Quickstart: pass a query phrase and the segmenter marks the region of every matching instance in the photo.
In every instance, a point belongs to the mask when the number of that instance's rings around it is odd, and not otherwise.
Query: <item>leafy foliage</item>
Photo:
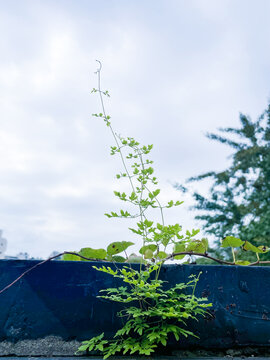
[[[108,267],[95,267],[97,270],[122,279],[126,286],[103,290],[100,297],[111,301],[130,305],[122,310],[118,315],[125,319],[123,328],[118,330],[112,340],[104,340],[104,333],[88,341],[84,341],[78,350],[79,353],[93,350],[102,352],[105,359],[118,353],[131,354],[137,353],[141,355],[151,355],[159,345],[166,346],[170,336],[173,335],[178,342],[181,337],[196,336],[195,334],[187,329],[187,320],[197,320],[198,316],[204,315],[206,309],[212,305],[206,303],[207,299],[195,297],[194,293],[199,277],[192,276],[192,279],[186,284],[180,283],[166,291],[163,288],[164,281],[158,279],[159,265],[153,265],[145,269],[138,271],[126,266],[115,271]]]
[[[129,247],[135,243],[131,242],[121,241],[123,242],[114,242],[108,245],[107,250],[103,249],[93,249],[89,247],[87,248],[83,248],[77,253],[83,257],[79,257],[74,251],[74,254],[71,253],[63,255],[63,260],[68,261],[77,261],[102,260],[120,262],[124,262],[128,259],[127,258],[122,256],[119,256],[119,254],[125,252],[125,250]]]

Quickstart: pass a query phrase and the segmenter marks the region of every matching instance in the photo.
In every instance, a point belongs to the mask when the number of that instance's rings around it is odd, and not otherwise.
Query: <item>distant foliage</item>
[[[229,146],[234,150],[232,157],[232,163],[229,168],[221,172],[209,172],[190,179],[190,181],[199,181],[208,178],[213,179],[213,184],[210,190],[211,195],[209,199],[197,192],[193,194],[196,201],[195,209],[203,212],[195,218],[201,220],[205,231],[209,234],[214,235],[218,242],[223,238],[229,235],[235,236],[245,241],[251,242],[257,246],[265,245],[270,247],[270,103],[265,112],[254,122],[247,116],[240,114],[240,128],[230,128],[220,129],[221,132],[228,134],[228,136],[223,136],[215,134],[207,134],[208,138],[219,142]]]

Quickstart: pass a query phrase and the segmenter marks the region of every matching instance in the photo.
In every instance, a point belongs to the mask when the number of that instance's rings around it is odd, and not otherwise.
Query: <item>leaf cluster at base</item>
[[[114,270],[109,267],[93,267],[98,270],[120,279],[124,282],[125,286],[121,286],[117,288],[109,288],[100,292],[103,293],[99,297],[107,300],[129,305],[117,314],[123,318],[123,327],[117,331],[113,339],[110,340],[104,339],[104,333],[92,338],[88,341],[84,341],[78,350],[78,353],[96,351],[101,352],[105,359],[118,353],[128,354],[150,355],[159,345],[166,346],[170,336],[173,335],[177,342],[181,337],[196,336],[192,331],[187,330],[187,320],[196,320],[200,315],[204,315],[208,307],[213,305],[205,302],[208,300],[204,298],[197,298],[194,294],[199,277],[192,275],[190,281],[186,283],[180,283],[168,289],[164,289],[164,281],[158,279],[160,265],[156,264],[142,270],[138,271],[126,266]]]

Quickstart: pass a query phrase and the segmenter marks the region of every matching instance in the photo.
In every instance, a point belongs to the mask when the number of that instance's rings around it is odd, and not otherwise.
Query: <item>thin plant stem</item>
[[[233,262],[235,265],[236,260],[234,250],[232,246],[231,249],[233,258]]]
[[[99,69],[97,69],[96,73],[98,77],[98,91],[103,112],[104,118],[108,125],[115,141],[118,150],[120,155],[123,166],[127,175],[132,189],[135,194],[135,187],[133,183],[132,178],[126,165],[122,151],[121,147],[117,139],[117,137],[110,123],[111,122],[108,122],[104,103],[102,94],[103,94],[102,90],[101,89],[101,80],[100,73],[102,68],[102,64],[99,60],[95,60],[99,63]],[[137,205],[139,205],[141,221],[143,222],[143,213],[142,208],[140,204]],[[144,235],[144,240],[146,237],[146,235]]]

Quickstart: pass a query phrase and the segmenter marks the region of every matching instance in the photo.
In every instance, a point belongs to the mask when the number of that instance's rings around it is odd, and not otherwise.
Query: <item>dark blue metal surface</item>
[[[101,289],[117,286],[121,284],[108,275],[97,271],[92,268],[93,263],[87,262],[70,262],[52,261],[37,268],[28,274],[18,283],[0,295],[0,340],[17,341],[23,339],[36,339],[51,335],[57,335],[66,340],[77,339],[82,341],[105,331],[108,335],[112,335],[121,324],[121,320],[117,316],[117,312],[120,308],[115,304],[96,297]],[[202,273],[196,292],[197,296],[206,296],[213,305],[212,312],[213,316],[191,324],[192,329],[201,339],[182,339],[175,347],[199,346],[205,348],[226,348],[236,346],[270,346],[270,267],[218,266],[196,265],[165,265],[161,273],[161,278],[168,281],[170,285],[188,281],[188,275]],[[23,272],[34,265],[38,261],[20,260],[0,260],[0,290]],[[101,263],[94,263],[97,267]]]

